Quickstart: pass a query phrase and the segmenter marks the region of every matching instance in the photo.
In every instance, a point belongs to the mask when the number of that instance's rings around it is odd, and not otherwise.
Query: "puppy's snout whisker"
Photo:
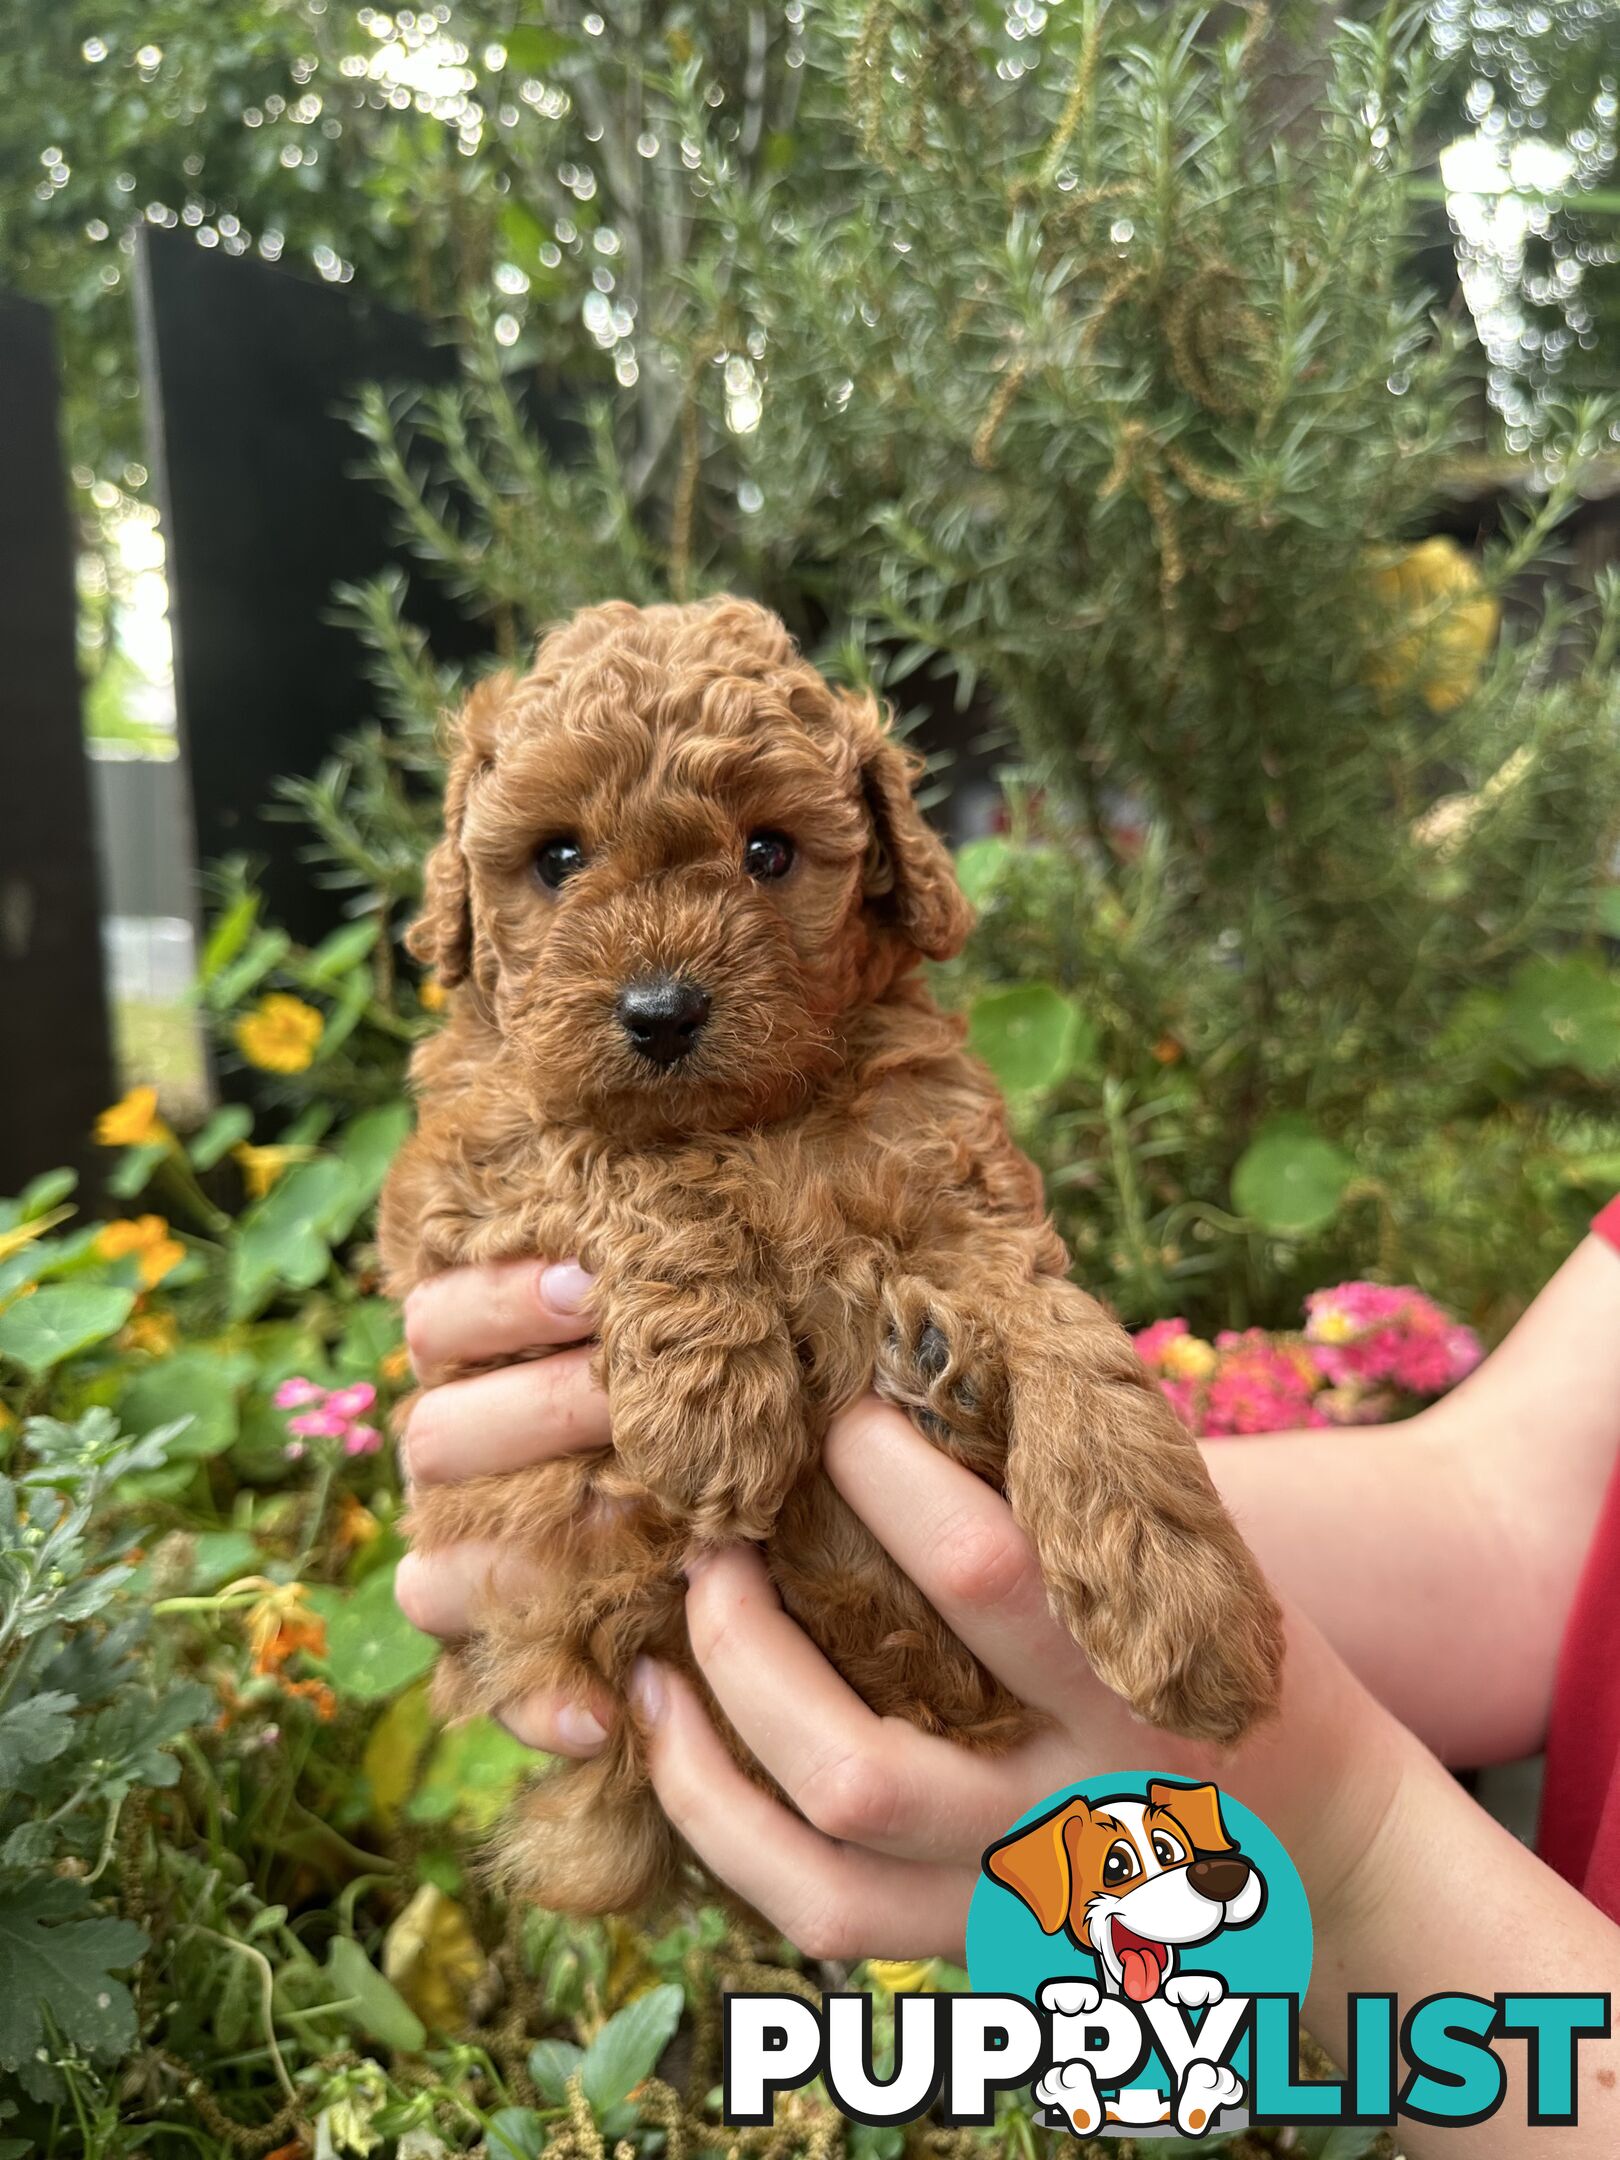
[[[616,1001],[616,1015],[633,1050],[653,1065],[667,1069],[687,1057],[694,1048],[711,1011],[711,997],[700,985],[666,976],[626,986]]]

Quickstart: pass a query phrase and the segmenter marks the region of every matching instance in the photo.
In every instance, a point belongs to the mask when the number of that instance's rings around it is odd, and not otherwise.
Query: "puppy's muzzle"
[[[637,1054],[659,1068],[669,1068],[691,1054],[712,1007],[709,995],[699,985],[665,976],[626,987],[617,999],[616,1012],[628,1040]]]
[[[1228,1904],[1238,1897],[1252,1873],[1248,1860],[1238,1853],[1223,1856],[1195,1858],[1186,1870],[1189,1884],[1202,1895],[1218,1904]]]

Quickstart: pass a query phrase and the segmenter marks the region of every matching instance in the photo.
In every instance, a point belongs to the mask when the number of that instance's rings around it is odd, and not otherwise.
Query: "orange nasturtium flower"
[[[242,1143],[232,1149],[231,1154],[241,1170],[250,1197],[257,1199],[266,1195],[286,1169],[294,1164],[313,1159],[317,1152],[314,1147],[302,1145],[257,1145]]]
[[[117,1103],[101,1113],[95,1125],[95,1139],[103,1146],[133,1146],[172,1141],[172,1134],[157,1113],[158,1095],[155,1086],[141,1085],[132,1089]]]
[[[293,1679],[283,1670],[291,1658],[301,1652],[323,1657],[327,1643],[325,1621],[308,1607],[302,1583],[273,1586],[246,1611],[245,1623],[254,1675],[273,1679],[285,1695],[308,1701],[319,1719],[329,1722],[336,1712],[337,1698],[328,1683],[320,1678]]]
[[[308,1607],[304,1585],[296,1582],[271,1586],[245,1613],[245,1626],[251,1657],[251,1668],[256,1675],[276,1677],[291,1657],[304,1650],[318,1657],[325,1655],[327,1642],[324,1618]]]
[[[132,1256],[137,1258],[141,1282],[147,1288],[155,1287],[185,1259],[185,1247],[171,1233],[169,1223],[161,1216],[150,1214],[134,1219],[115,1220],[102,1227],[96,1242],[98,1254],[110,1261]]]
[[[119,1348],[143,1353],[155,1357],[167,1356],[176,1348],[179,1340],[179,1323],[175,1315],[168,1311],[153,1310],[134,1312],[117,1339]]]
[[[326,1026],[320,1011],[288,993],[275,992],[264,996],[256,1007],[237,1021],[232,1033],[247,1061],[264,1070],[285,1075],[304,1071],[312,1064]]]

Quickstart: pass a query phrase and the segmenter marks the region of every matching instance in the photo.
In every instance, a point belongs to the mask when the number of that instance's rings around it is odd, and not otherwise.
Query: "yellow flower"
[[[1464,701],[1477,686],[1496,639],[1500,620],[1500,603],[1485,590],[1476,562],[1452,539],[1438,535],[1373,566],[1370,580],[1375,601],[1388,626],[1383,651],[1367,664],[1366,680],[1383,693],[1416,689],[1433,714],[1449,713]]]
[[[443,984],[436,975],[428,975],[418,983],[418,997],[420,1005],[425,1011],[436,1013],[444,1009],[447,1003],[448,994]]]
[[[892,1961],[868,1959],[865,1968],[869,1978],[892,1994],[931,1991],[935,1960]]]
[[[1170,1377],[1187,1380],[1203,1380],[1213,1372],[1218,1362],[1218,1354],[1212,1344],[1203,1339],[1190,1335],[1171,1338],[1165,1345],[1161,1358],[1162,1370]]]
[[[318,1150],[309,1145],[280,1145],[262,1146],[241,1142],[230,1151],[240,1168],[249,1194],[253,1199],[263,1198],[289,1166],[313,1159]]]
[[[155,1086],[141,1085],[130,1090],[118,1103],[101,1113],[95,1127],[95,1139],[103,1146],[131,1146],[172,1141],[172,1134],[157,1113],[158,1094]]]
[[[97,1252],[109,1261],[131,1256],[137,1257],[141,1282],[148,1288],[156,1286],[185,1259],[185,1247],[170,1232],[169,1223],[160,1216],[153,1214],[134,1219],[116,1220],[105,1225],[97,1237]]]
[[[381,1377],[391,1383],[399,1383],[410,1376],[410,1359],[408,1346],[402,1343],[385,1353],[379,1362],[378,1370]]]
[[[288,993],[272,993],[265,996],[254,1010],[240,1018],[234,1028],[235,1040],[249,1062],[266,1071],[289,1074],[305,1071],[312,1063],[326,1026],[319,1011]]]
[[[174,1350],[179,1341],[179,1326],[175,1315],[166,1311],[136,1312],[125,1326],[118,1340],[120,1347],[145,1353],[154,1357],[166,1356]]]

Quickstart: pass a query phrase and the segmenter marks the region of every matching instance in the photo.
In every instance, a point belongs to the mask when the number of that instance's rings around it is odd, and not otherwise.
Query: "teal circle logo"
[[[1239,2128],[1251,2073],[1252,2039],[1242,2007],[1244,1998],[1283,1995],[1302,2001],[1309,1982],[1314,1941],[1305,1888],[1284,1847],[1260,1817],[1210,1783],[1138,1771],[1083,1779],[1032,1808],[985,1852],[968,1919],[966,1964],[977,1993],[1011,1995],[1038,2005],[1086,2056],[1086,2071],[1060,2072],[1035,2088],[1048,2122],[1080,2131],[1158,2125],[1194,2131]],[[1121,2033],[1114,2085],[1106,2079],[1109,2029]],[[1143,2052],[1132,2061],[1131,2034],[1140,2033]]]

